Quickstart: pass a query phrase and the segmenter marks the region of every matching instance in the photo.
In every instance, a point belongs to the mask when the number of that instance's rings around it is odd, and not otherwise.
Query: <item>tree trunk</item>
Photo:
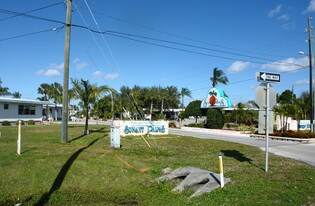
[[[58,115],[57,110],[57,104],[55,104],[55,121],[57,121],[57,113]]]
[[[181,108],[184,109],[184,95],[182,95],[182,103]]]
[[[89,134],[88,125],[89,114],[89,110],[87,106],[86,111],[86,117],[85,126],[84,135],[88,135]]]
[[[152,120],[152,116],[153,106],[153,99],[151,99],[150,112],[150,122]]]
[[[161,107],[161,114],[163,114],[164,102],[164,98],[162,98]]]

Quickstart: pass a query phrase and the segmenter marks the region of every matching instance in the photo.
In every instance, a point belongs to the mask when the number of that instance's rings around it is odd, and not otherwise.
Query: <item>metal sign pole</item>
[[[269,93],[270,83],[267,83],[266,88],[266,105],[265,109],[266,108],[265,127],[266,137],[265,154],[265,172],[268,172],[268,152],[269,136]]]

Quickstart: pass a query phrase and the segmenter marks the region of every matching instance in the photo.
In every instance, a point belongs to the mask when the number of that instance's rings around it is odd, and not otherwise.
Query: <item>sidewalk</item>
[[[245,133],[243,132],[230,130],[216,129],[199,128],[191,127],[181,127],[181,130],[188,131],[192,131],[205,133],[214,134],[219,134],[236,135],[246,137],[250,137],[250,135],[249,133]]]

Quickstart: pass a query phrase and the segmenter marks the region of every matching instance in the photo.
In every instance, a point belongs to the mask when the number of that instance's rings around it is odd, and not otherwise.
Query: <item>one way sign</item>
[[[257,81],[262,82],[272,82],[276,83],[280,82],[280,74],[272,73],[263,72],[259,72],[258,74],[257,72]]]

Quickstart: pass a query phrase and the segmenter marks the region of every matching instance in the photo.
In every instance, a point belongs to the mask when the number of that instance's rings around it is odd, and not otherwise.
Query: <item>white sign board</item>
[[[128,135],[135,136],[148,134],[155,135],[163,135],[168,134],[168,130],[169,126],[168,121],[114,121],[113,124],[115,127],[119,127],[121,137],[122,136],[130,136]]]
[[[263,72],[259,72],[258,74],[257,72],[257,81],[263,82],[278,83],[280,82],[280,74],[272,73]]]
[[[310,120],[300,120],[298,126],[298,130],[310,130]]]
[[[232,104],[229,98],[225,96],[224,92],[222,89],[213,87],[208,92],[207,96],[201,103],[201,108],[231,108],[232,106]]]

